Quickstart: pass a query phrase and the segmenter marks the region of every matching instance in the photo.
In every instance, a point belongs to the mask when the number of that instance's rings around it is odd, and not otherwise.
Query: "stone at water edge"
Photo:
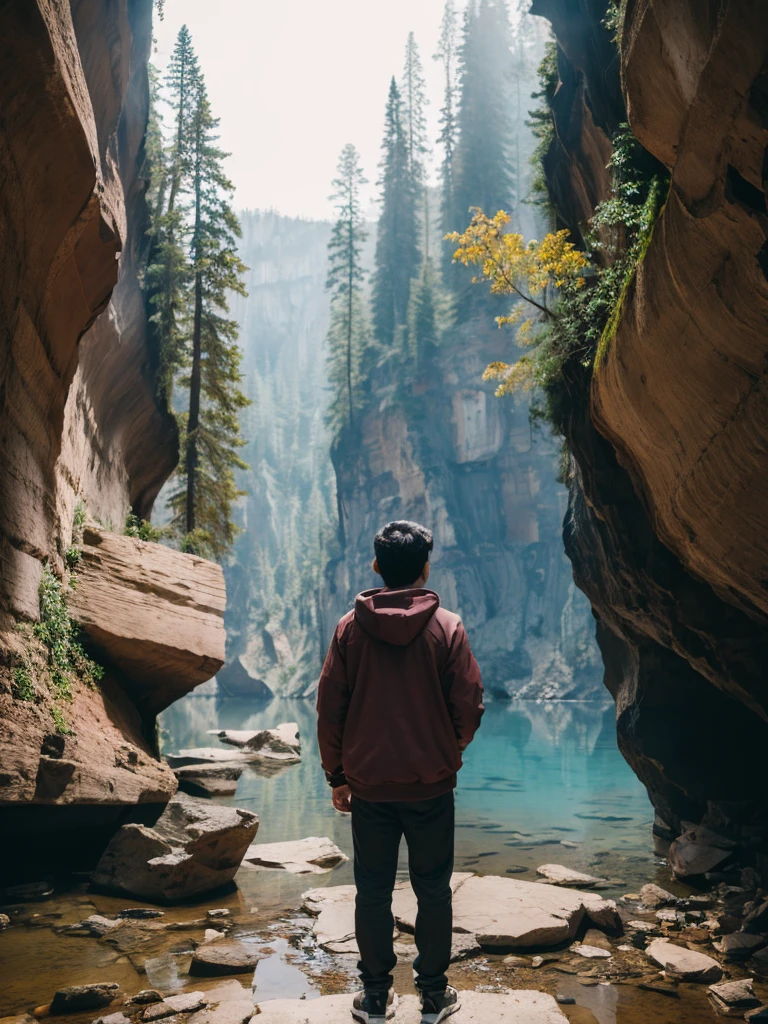
[[[208,735],[215,735],[224,743],[252,751],[262,751],[266,753],[294,753],[299,754],[301,750],[300,735],[298,724],[294,722],[281,724],[271,729],[249,731],[245,730],[208,730]]]
[[[130,1019],[123,1013],[119,1011],[108,1015],[97,1018],[92,1024],[131,1024]]]
[[[546,864],[540,866],[536,869],[538,874],[546,878],[548,882],[555,885],[589,888],[595,885],[605,883],[606,879],[576,871],[559,864]]]
[[[716,867],[728,858],[735,848],[736,844],[701,826],[687,826],[680,837],[669,846],[668,865],[677,877],[684,877],[702,875]]]
[[[163,997],[162,997],[161,993],[153,989],[140,990],[141,991],[132,997],[131,1003],[132,1002],[139,1005],[145,1005],[161,1001]]]
[[[527,990],[518,990],[501,994],[481,993],[464,989],[460,994],[461,1008],[457,1014],[447,1019],[458,1024],[549,1024],[567,1024],[567,1019],[552,996],[542,992]],[[271,1000],[258,1004],[259,1013],[253,1020],[259,1024],[342,1024],[351,1019],[350,1010],[353,994],[323,996],[310,1000]],[[421,1015],[417,996],[408,995],[400,998],[394,1024],[420,1024]]]
[[[612,954],[609,950],[599,947],[583,944],[581,945],[575,945],[571,947],[571,952],[587,958],[596,959],[604,959],[611,958]]]
[[[246,1024],[255,1013],[251,987],[246,988],[237,980],[231,979],[216,984],[204,992],[209,1003],[206,1008],[198,1011],[186,1019],[187,1024]]]
[[[172,902],[204,893],[223,886],[234,878],[246,851],[255,837],[260,822],[256,814],[237,808],[231,808],[178,793],[167,805],[153,827],[135,824],[123,825],[109,843],[93,875],[93,884],[96,888],[126,893],[153,902]]]
[[[122,918],[138,920],[146,920],[159,918],[163,916],[165,912],[160,910],[145,908],[129,908],[119,912],[118,917]]]
[[[615,904],[594,894],[549,885],[493,876],[480,877],[459,872],[452,877],[454,931],[473,937],[484,950],[514,950],[558,945],[574,938],[586,917],[595,927],[620,935],[622,926]],[[303,895],[307,912],[318,916],[313,930],[318,944],[329,952],[356,952],[354,937],[354,886],[337,886],[311,890]],[[394,889],[393,910],[396,921],[409,931],[414,929],[417,907],[415,895],[407,882],[399,882]]]
[[[190,970],[190,974],[196,976],[218,976],[232,974],[243,973],[254,970],[258,962],[265,955],[241,942],[233,940],[223,940],[203,944],[194,951]]]
[[[753,982],[750,978],[736,981],[722,983],[710,986],[708,992],[710,999],[717,1010],[746,1010],[755,1008],[760,1006],[761,1000],[756,997],[753,988]]]
[[[109,1005],[116,999],[120,986],[116,983],[95,983],[78,986],[72,986],[61,989],[56,992],[51,1003],[50,1011],[52,1015],[98,1009]]]
[[[253,866],[268,869],[281,869],[293,874],[312,873],[321,873],[330,870],[349,859],[329,838],[309,837],[304,839],[288,842],[252,845],[245,854],[244,861]]]
[[[228,763],[222,764],[207,764],[189,765],[174,769],[174,773],[179,783],[180,789],[193,795],[214,796],[234,795],[237,789],[238,781],[244,770],[245,765]]]
[[[677,897],[652,882],[643,886],[640,891],[639,897],[642,904],[647,907],[654,910],[664,907],[673,907],[677,905],[678,901]]]
[[[715,983],[723,977],[723,969],[716,960],[702,953],[678,946],[666,940],[656,939],[649,944],[645,951],[647,956],[662,968],[672,972],[686,981]]]

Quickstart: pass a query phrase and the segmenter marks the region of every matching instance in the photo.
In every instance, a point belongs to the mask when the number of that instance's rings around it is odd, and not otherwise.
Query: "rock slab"
[[[480,877],[465,873],[457,873],[452,878],[454,921],[454,932],[473,937],[483,950],[514,950],[552,947],[572,939],[585,919],[599,929],[620,935],[622,926],[615,903],[592,894],[549,885],[493,876]],[[316,916],[315,935],[320,946],[331,952],[354,952],[354,886],[339,886],[311,890],[304,895],[304,908]],[[393,913],[400,928],[412,932],[415,926],[417,902],[410,884],[404,882],[396,884],[393,901]]]
[[[205,943],[197,948],[193,955],[190,973],[196,976],[217,976],[242,973],[252,971],[264,954],[238,941],[232,940],[222,940]]]
[[[331,870],[349,859],[329,838],[310,837],[291,842],[252,845],[245,854],[244,861],[257,868],[272,869],[282,869],[294,874],[314,873],[316,874]]]
[[[232,764],[206,764],[190,765],[175,769],[174,773],[179,783],[179,789],[192,795],[212,796],[234,795],[237,789],[238,781],[244,769],[244,765]]]
[[[666,940],[656,938],[646,949],[647,956],[665,970],[675,974],[685,981],[709,983],[719,982],[723,975],[723,969],[716,960],[702,953],[678,946]]]
[[[501,994],[490,994],[466,990],[461,992],[461,1009],[448,1019],[456,1024],[558,1024],[567,1024],[567,1019],[551,995],[531,990],[518,990]],[[252,1024],[266,1024],[337,1024],[350,1018],[351,994],[320,997],[313,1000],[271,1000],[258,1005],[259,1012]],[[398,1024],[419,1024],[421,1017],[418,1001],[414,995],[400,998],[394,1021]]]
[[[78,568],[78,586],[69,599],[72,613],[93,642],[130,679],[130,698],[143,714],[155,715],[214,674],[224,663],[225,635],[223,617],[227,599],[222,568],[213,562],[160,545],[88,527],[84,531],[81,559]]]
[[[99,889],[124,893],[152,902],[169,903],[213,890],[231,881],[257,832],[259,821],[257,815],[241,809],[225,807],[177,793],[152,828],[139,824],[124,824],[112,839],[100,860],[93,877],[93,885]]]
[[[537,873],[547,879],[549,883],[556,885],[589,888],[606,882],[606,879],[577,871],[558,864],[547,864],[537,867]]]
[[[52,1015],[76,1012],[102,1008],[111,1004],[117,996],[120,986],[116,983],[98,983],[86,985],[67,987],[56,992],[52,1001],[50,1011]]]

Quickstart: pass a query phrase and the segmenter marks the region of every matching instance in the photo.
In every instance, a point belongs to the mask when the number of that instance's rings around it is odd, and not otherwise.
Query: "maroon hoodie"
[[[459,616],[442,609],[436,593],[423,589],[366,591],[356,598],[355,609],[341,619],[334,634],[320,678],[318,700],[318,733],[322,764],[332,785],[347,782],[355,796],[371,801],[426,800],[454,789],[463,751],[475,735],[483,713],[481,676]]]

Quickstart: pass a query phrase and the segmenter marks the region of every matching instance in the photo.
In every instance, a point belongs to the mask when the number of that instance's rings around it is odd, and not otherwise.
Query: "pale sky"
[[[350,141],[358,148],[369,183],[367,200],[375,198],[386,98],[392,74],[400,78],[408,32],[413,31],[420,49],[431,103],[428,109],[431,139],[436,138],[442,97],[442,65],[433,60],[445,0],[166,0],[165,21],[155,20],[155,64],[163,71],[182,23],[188,24],[207,82],[214,113],[221,119],[221,146],[232,154],[226,168],[236,187],[235,207],[274,209],[282,214],[327,219],[333,213],[328,199],[340,150]]]

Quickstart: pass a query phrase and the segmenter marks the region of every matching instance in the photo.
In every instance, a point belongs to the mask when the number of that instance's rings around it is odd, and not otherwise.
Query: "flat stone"
[[[117,1012],[97,1018],[93,1024],[130,1024],[130,1018],[121,1012]]]
[[[176,1012],[166,1001],[162,1000],[160,1002],[154,1003],[147,1008],[143,1013],[141,1019],[143,1021],[154,1021],[163,1019],[174,1015]]]
[[[690,826],[684,830],[683,834],[671,844],[668,856],[668,865],[678,877],[686,877],[702,875],[716,867],[728,858],[735,847],[734,843],[701,826]]]
[[[583,957],[596,959],[603,958],[609,958],[613,955],[609,950],[599,947],[583,944],[581,945],[575,945],[571,947],[571,951]]]
[[[193,795],[214,796],[234,795],[237,789],[238,781],[246,765],[233,763],[217,764],[207,764],[189,765],[174,769],[174,773],[179,783],[180,789]]]
[[[621,923],[615,904],[592,893],[579,892],[550,885],[493,876],[478,877],[467,873],[457,873],[452,878],[454,921],[454,931],[473,937],[483,950],[513,950],[555,946],[573,939],[585,918],[596,928],[620,934]],[[318,943],[329,952],[355,953],[357,949],[354,938],[354,885],[312,889],[304,895],[304,907],[310,913],[318,916],[313,929]],[[398,925],[405,931],[414,931],[417,906],[416,899],[409,883],[400,881],[394,889],[393,912]]]
[[[256,867],[271,869],[282,869],[294,874],[319,873],[330,870],[350,859],[328,838],[309,837],[304,839],[291,842],[252,845],[245,854],[244,861]]]
[[[156,919],[164,916],[165,912],[160,910],[145,908],[129,908],[119,912],[118,917],[127,919],[144,920]]]
[[[120,986],[116,983],[95,983],[85,985],[68,987],[58,990],[53,997],[50,1011],[52,1015],[102,1008],[112,1003],[117,996]]]
[[[724,974],[722,968],[716,960],[702,953],[678,946],[668,941],[661,939],[655,939],[646,949],[647,956],[664,969],[672,972],[685,981],[714,983],[720,980]]]
[[[241,942],[233,940],[223,940],[203,944],[196,949],[193,955],[190,973],[196,976],[215,976],[242,973],[253,970],[258,962],[264,955]]]
[[[194,991],[166,997],[165,1002],[172,1007],[175,1012],[182,1013],[190,1013],[195,1012],[207,1006],[208,1002],[208,998],[205,993],[198,991]]]
[[[567,1024],[567,1019],[559,1009],[552,995],[530,990],[518,990],[501,994],[462,990],[461,995],[461,1009],[449,1018],[452,1024],[491,1024],[496,1021],[505,1024]],[[350,1019],[351,993],[308,1000],[271,1000],[258,1005],[259,1014],[253,1021],[262,1024],[339,1024]],[[411,995],[400,998],[394,1024],[419,1024],[421,1016],[417,998]]]
[[[237,808],[225,807],[178,793],[168,804],[152,828],[138,824],[128,824],[121,827],[109,843],[93,875],[93,885],[99,889],[122,892],[153,902],[172,902],[198,895],[220,887],[233,879],[245,853],[256,835],[259,819],[254,813]]]
[[[761,1000],[756,997],[753,988],[753,982],[750,978],[709,986],[709,996],[715,1009],[720,1013],[726,1012],[732,1015],[737,1011],[743,1012],[760,1006]]]
[[[216,984],[204,992],[209,1005],[185,1019],[186,1024],[246,1024],[255,1013],[251,987],[245,988],[234,978]]]
[[[251,759],[245,754],[240,751],[229,751],[211,747],[185,749],[164,755],[166,761],[174,771],[182,767],[207,765],[218,766],[224,765],[234,767],[244,767]]]
[[[606,879],[576,871],[559,864],[547,864],[539,866],[536,870],[538,874],[543,876],[552,884],[560,886],[569,886],[587,888],[604,883]]]
[[[226,908],[218,908],[209,910],[206,915],[208,919],[221,919],[231,917],[231,911]]]
[[[643,905],[655,910],[664,907],[672,907],[676,905],[678,901],[677,897],[655,884],[650,883],[643,886],[640,892],[639,897]]]

